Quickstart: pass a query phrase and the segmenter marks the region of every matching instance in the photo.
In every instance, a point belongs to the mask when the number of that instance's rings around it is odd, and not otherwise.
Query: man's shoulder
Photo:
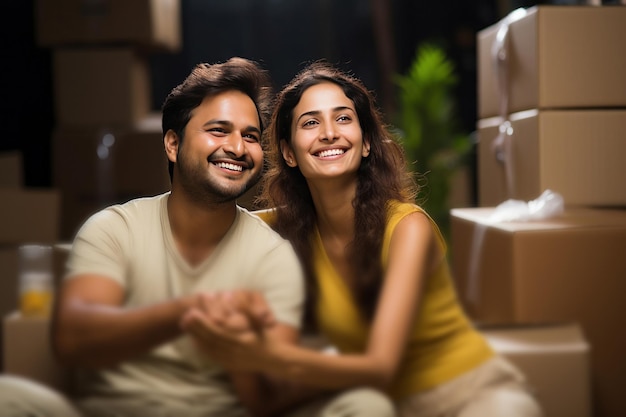
[[[244,232],[248,236],[255,239],[262,240],[269,246],[287,243],[287,241],[283,238],[266,223],[263,219],[244,208],[238,206],[240,227]]]
[[[144,218],[152,213],[157,214],[159,213],[163,203],[163,199],[167,197],[168,193],[155,196],[135,198],[122,203],[111,205],[103,209],[97,214],[104,213],[117,213],[117,214],[125,217],[130,216],[136,216],[140,218]]]
[[[160,211],[163,203],[163,199],[166,198],[167,194],[162,194],[157,196],[136,198],[123,203],[111,205],[100,210],[92,215],[85,223],[81,229],[92,229],[95,227],[116,227],[130,228],[138,226],[144,222],[151,222],[156,217],[160,216]]]

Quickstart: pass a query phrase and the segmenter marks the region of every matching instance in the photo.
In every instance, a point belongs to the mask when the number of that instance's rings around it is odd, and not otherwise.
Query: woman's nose
[[[337,139],[338,138],[337,131],[333,123],[326,123],[321,130],[321,140],[329,141],[333,141]]]

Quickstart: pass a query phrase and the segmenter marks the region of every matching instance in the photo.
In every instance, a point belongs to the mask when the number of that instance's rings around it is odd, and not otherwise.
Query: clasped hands
[[[194,341],[198,349],[211,359],[230,371],[261,371],[263,362],[262,356],[268,351],[270,341],[265,334],[276,325],[275,317],[261,294],[253,291],[239,290],[235,291],[197,294],[195,305],[185,313],[180,322],[181,327]]]

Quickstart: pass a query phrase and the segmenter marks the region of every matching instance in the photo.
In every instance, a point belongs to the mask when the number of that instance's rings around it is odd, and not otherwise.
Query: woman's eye
[[[316,120],[312,119],[311,120],[305,121],[302,126],[305,127],[309,126],[313,126],[313,125],[317,124]]]
[[[351,119],[350,117],[346,115],[342,115],[337,118],[337,121],[341,122],[350,121]]]

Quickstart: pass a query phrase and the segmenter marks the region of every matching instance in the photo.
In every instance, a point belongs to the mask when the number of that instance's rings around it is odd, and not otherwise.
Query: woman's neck
[[[353,203],[356,193],[356,181],[349,183],[325,182],[321,184],[309,184],[309,186],[317,214],[317,220],[319,232],[322,237],[332,237],[343,240],[352,241],[354,234],[354,220],[355,216]]]

